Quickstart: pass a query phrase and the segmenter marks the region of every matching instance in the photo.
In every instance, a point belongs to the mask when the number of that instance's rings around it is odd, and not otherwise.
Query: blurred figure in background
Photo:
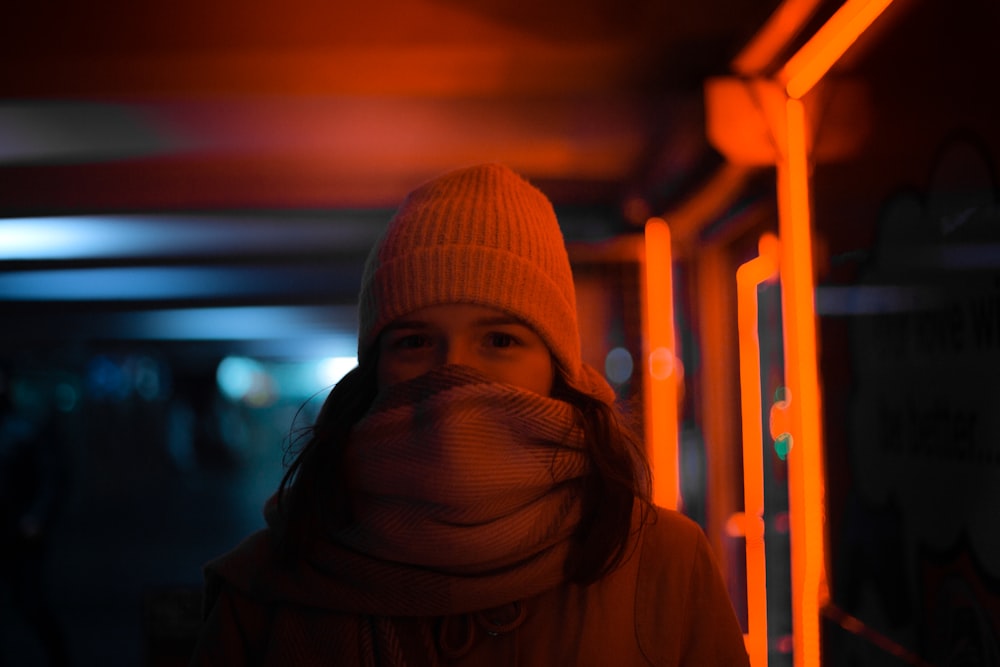
[[[0,602],[5,606],[4,613],[27,625],[35,636],[27,639],[37,642],[49,665],[68,665],[68,655],[64,632],[49,603],[45,572],[50,532],[65,493],[65,478],[57,438],[33,420],[18,411],[13,394],[11,372],[0,367]],[[15,664],[10,654],[13,638],[9,626],[0,633],[0,664]]]

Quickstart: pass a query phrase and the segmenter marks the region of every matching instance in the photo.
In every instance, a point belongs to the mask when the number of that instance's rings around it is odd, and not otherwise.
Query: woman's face
[[[446,304],[422,308],[389,324],[379,338],[379,352],[377,368],[377,381],[380,389],[399,382],[415,378],[443,365],[458,364],[473,368],[495,381],[517,386],[545,396],[550,395],[554,379],[554,364],[549,349],[535,331],[516,318],[494,308],[467,304]]]

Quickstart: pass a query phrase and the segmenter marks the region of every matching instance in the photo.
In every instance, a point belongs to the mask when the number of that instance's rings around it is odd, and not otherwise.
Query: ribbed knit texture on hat
[[[359,359],[367,354],[386,324],[423,307],[452,303],[468,303],[496,308],[518,317],[534,329],[547,344],[569,382],[575,385],[581,373],[581,353],[573,278],[563,238],[553,207],[544,194],[504,165],[487,164],[454,171],[420,186],[406,198],[367,258],[359,298]]]

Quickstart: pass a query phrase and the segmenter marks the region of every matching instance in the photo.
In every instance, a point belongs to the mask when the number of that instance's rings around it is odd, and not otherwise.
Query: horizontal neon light
[[[785,83],[787,93],[791,98],[800,99],[822,78],[843,54],[885,9],[893,0],[848,0],[785,65],[777,77]]]
[[[802,27],[820,5],[820,0],[784,0],[775,10],[761,29],[732,61],[732,67],[735,72],[745,75],[755,75],[766,69],[772,61]]]
[[[388,212],[376,211],[311,211],[307,213],[243,213],[200,215],[175,215],[171,214],[56,216],[0,218],[0,260],[90,260],[94,259],[175,256],[217,257],[220,253],[230,255],[330,252],[366,252],[389,218]]]
[[[293,294],[299,297],[325,295],[332,285],[350,283],[357,280],[353,267],[341,268],[334,265],[327,267],[305,264],[297,266],[269,267],[265,270],[252,266],[212,267],[190,266],[104,267],[64,269],[26,270],[0,272],[0,301],[34,302],[55,301],[153,301],[196,299],[281,297]]]

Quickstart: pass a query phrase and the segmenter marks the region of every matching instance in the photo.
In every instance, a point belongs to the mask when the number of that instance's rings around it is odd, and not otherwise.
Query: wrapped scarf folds
[[[472,369],[451,365],[389,388],[377,397],[368,414],[352,430],[345,456],[354,516],[351,526],[319,539],[294,569],[255,568],[272,544],[267,530],[250,537],[243,547],[209,565],[208,570],[253,596],[339,612],[392,616],[442,616],[493,608],[536,595],[564,582],[564,565],[579,517],[581,485],[588,467],[583,438],[572,405],[508,385],[494,383]]]

